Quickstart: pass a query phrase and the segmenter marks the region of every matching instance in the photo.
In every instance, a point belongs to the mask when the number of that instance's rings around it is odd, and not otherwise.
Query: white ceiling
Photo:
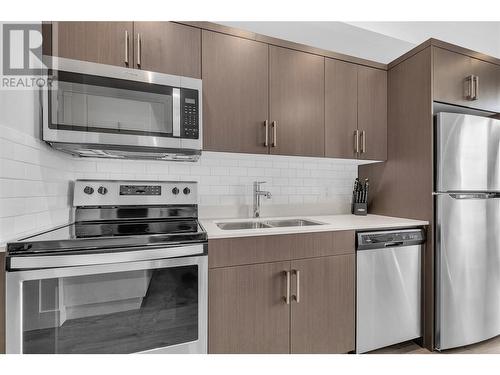
[[[304,44],[310,45],[320,48],[384,63],[388,63],[422,42],[432,37],[439,39],[500,58],[500,22],[252,22],[247,21],[243,22],[218,22],[218,23]]]

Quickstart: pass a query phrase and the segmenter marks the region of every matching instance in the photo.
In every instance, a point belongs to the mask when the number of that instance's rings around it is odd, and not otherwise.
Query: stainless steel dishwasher
[[[356,329],[356,353],[362,353],[417,338],[421,336],[421,256],[425,235],[423,229],[404,229],[400,230],[361,232],[357,233],[357,264]]]

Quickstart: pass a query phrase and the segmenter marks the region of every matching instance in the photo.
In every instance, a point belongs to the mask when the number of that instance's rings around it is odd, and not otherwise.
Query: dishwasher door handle
[[[405,243],[401,241],[395,241],[393,242],[386,242],[384,245],[384,247],[396,247],[401,246]]]

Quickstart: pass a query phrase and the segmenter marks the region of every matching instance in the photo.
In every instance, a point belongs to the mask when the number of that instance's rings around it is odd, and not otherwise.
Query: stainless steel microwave
[[[202,81],[198,79],[164,74],[114,66],[60,58],[50,58],[48,77],[49,85],[42,90],[42,138],[54,148],[77,156],[90,157],[181,160],[192,161],[199,159],[202,147]]]

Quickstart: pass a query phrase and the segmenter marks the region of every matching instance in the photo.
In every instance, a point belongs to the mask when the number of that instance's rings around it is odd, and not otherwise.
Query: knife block
[[[367,204],[366,202],[364,203],[352,203],[351,209],[351,213],[355,215],[367,216]]]

